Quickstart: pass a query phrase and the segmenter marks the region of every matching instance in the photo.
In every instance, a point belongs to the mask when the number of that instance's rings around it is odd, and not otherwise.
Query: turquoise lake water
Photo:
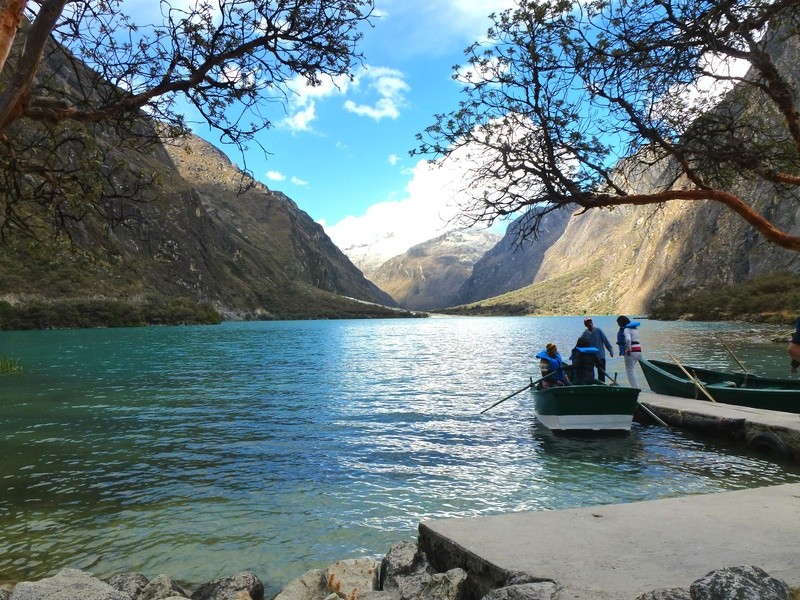
[[[583,329],[581,316],[232,323],[214,326],[0,333],[0,354],[20,359],[25,372],[0,378],[0,580],[37,579],[67,566],[86,569],[102,577],[135,570],[152,577],[164,572],[190,586],[246,570],[255,572],[273,594],[292,578],[345,557],[382,556],[394,542],[415,538],[420,520],[634,501],[800,481],[799,471],[764,458],[664,428],[635,425],[630,437],[603,439],[560,438],[537,426],[527,391],[481,415],[480,411],[539,375],[532,356],[549,341],[555,341],[566,355]],[[736,368],[719,335],[753,371],[787,377],[786,344],[768,341],[789,328],[643,321],[641,332],[645,355],[661,359],[671,352],[688,364]],[[594,319],[613,341],[617,329],[612,317]],[[623,361],[614,357],[607,369],[625,381]]]

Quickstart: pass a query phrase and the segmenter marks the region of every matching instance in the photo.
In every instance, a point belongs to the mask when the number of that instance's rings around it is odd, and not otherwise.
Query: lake
[[[272,595],[293,577],[343,558],[382,557],[393,543],[414,538],[420,520],[635,501],[800,481],[799,470],[683,433],[637,424],[627,438],[561,438],[537,426],[527,391],[480,415],[482,410],[539,376],[534,354],[552,340],[566,356],[583,329],[582,317],[447,318],[225,323],[220,326],[17,332],[0,332],[0,354],[20,359],[25,372],[0,378],[0,580],[39,579],[68,566],[86,569],[101,577],[135,570],[151,578],[163,572],[190,586],[249,569],[258,575]],[[689,364],[736,368],[722,338],[753,371],[788,377],[787,344],[768,342],[772,335],[789,333],[791,328],[718,323],[642,322],[641,335],[645,356],[664,359],[669,352]],[[614,341],[617,328],[613,317],[597,317],[594,322]],[[625,383],[623,362],[615,356],[607,367]]]

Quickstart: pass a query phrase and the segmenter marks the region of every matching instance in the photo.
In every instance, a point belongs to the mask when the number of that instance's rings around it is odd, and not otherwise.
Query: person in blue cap
[[[617,322],[620,328],[617,335],[617,344],[619,348],[619,354],[624,357],[626,371],[630,386],[634,388],[638,388],[638,384],[635,372],[635,367],[641,357],[642,349],[640,344],[638,327],[640,323],[631,321],[627,316],[621,315],[617,318]]]

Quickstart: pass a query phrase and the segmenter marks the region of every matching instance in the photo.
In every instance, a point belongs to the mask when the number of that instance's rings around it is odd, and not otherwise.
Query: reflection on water
[[[719,491],[800,480],[797,473],[772,462],[657,427],[635,426],[630,436],[619,438],[559,438],[536,424],[526,392],[480,415],[480,411],[538,375],[532,355],[549,340],[569,349],[583,329],[581,318],[444,319],[401,321],[234,323],[205,327],[1,333],[0,352],[20,358],[26,372],[0,380],[0,579],[38,578],[70,565],[102,575],[135,570],[153,576],[165,572],[191,585],[244,570],[256,572],[273,592],[295,575],[341,558],[383,554],[393,542],[415,537],[418,522],[425,519],[571,507]],[[783,368],[785,348],[738,330],[735,326],[644,322],[641,333],[646,353],[663,358],[670,351],[689,363],[728,366],[732,361],[710,333],[736,336],[745,361]],[[594,320],[613,338],[613,317]],[[609,369],[625,373],[617,357]]]

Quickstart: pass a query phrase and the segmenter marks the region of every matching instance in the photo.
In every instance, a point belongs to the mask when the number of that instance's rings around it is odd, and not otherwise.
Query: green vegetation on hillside
[[[106,327],[125,327],[150,325],[217,324],[222,321],[221,315],[211,306],[180,298],[159,298],[153,297],[141,302],[132,302],[119,300],[103,299],[36,301],[24,304],[14,305],[7,302],[0,302],[0,329],[5,330]]]
[[[782,324],[794,323],[800,313],[800,276],[787,273],[774,273],[757,277],[739,284],[731,285],[718,285],[696,290],[684,288],[675,288],[661,295],[650,307],[649,316],[654,319],[673,320],[677,319],[707,321],[744,320]]]

